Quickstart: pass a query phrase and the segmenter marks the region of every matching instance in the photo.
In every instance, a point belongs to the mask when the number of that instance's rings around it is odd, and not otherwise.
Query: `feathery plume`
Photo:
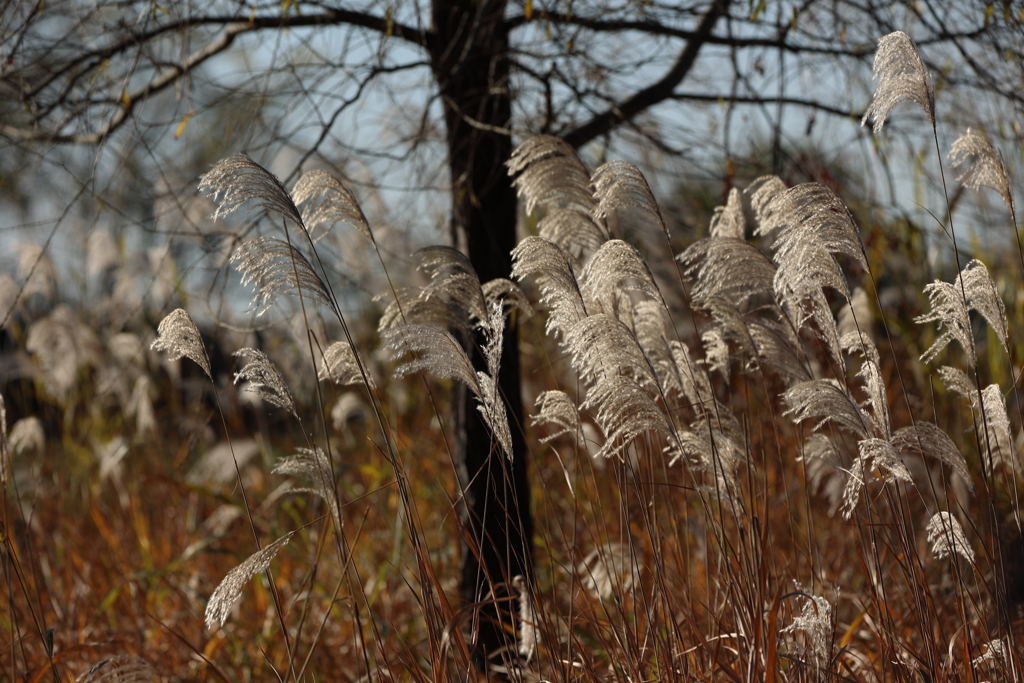
[[[511,434],[504,402],[501,397],[500,390],[495,381],[490,375],[481,371],[476,373],[479,390],[478,397],[480,405],[476,407],[487,424],[498,443],[504,451],[510,461],[514,456]]]
[[[579,287],[585,299],[599,302],[605,313],[611,313],[614,306],[613,299],[616,291],[624,280],[632,281],[630,285],[621,285],[624,291],[642,291],[667,308],[667,306],[647,264],[635,248],[622,240],[611,240],[604,243],[593,255],[587,263],[579,278]]]
[[[77,677],[75,683],[160,683],[161,677],[153,667],[144,659],[133,654],[120,654],[102,660],[93,665],[90,669]]]
[[[978,405],[978,393],[974,392],[972,400],[976,409],[983,408],[985,433],[987,437],[984,446],[990,453],[991,462],[993,466],[1004,465],[1014,467],[1013,459],[1015,452],[1011,436],[1010,425],[1006,409],[1005,399],[999,384],[991,384],[981,391],[981,406]]]
[[[654,301],[646,300],[638,303],[633,309],[633,328],[637,342],[652,367],[662,389],[666,394],[673,393],[682,394],[684,381],[680,376],[680,371],[675,360],[666,331],[668,324],[666,309]]]
[[[85,359],[79,347],[79,331],[90,333],[77,320],[70,308],[62,304],[49,315],[31,323],[26,340],[26,350],[33,354],[40,371],[46,391],[65,402],[78,384],[78,372]]]
[[[941,511],[933,515],[926,528],[928,535],[927,539],[931,546],[933,555],[940,560],[956,553],[973,564],[975,559],[974,552],[967,540],[960,523],[949,512]]]
[[[777,268],[760,250],[745,240],[726,237],[713,237],[698,241],[677,256],[677,260],[684,265],[685,273],[693,284],[692,297],[696,300],[705,300],[717,296],[724,296],[740,306],[753,296],[771,294]]]
[[[605,222],[612,213],[625,207],[635,207],[648,215],[666,236],[668,232],[658,204],[642,172],[634,165],[626,161],[616,160],[605,163],[594,172],[592,180],[594,191],[594,198],[599,202],[593,210],[593,216],[599,221]]]
[[[325,350],[323,361],[318,373],[318,380],[329,380],[341,386],[345,386],[363,383],[364,377],[360,369],[355,352],[348,343],[339,341],[333,343]],[[366,378],[371,388],[376,388],[373,379],[367,371]]]
[[[863,439],[869,435],[869,428],[862,410],[843,388],[835,380],[817,379],[797,384],[784,392],[783,397],[789,407],[783,414],[790,417],[796,424],[810,418],[821,419],[813,428],[814,432],[830,422]]]
[[[802,347],[790,324],[763,318],[748,321],[749,336],[757,350],[759,363],[792,382],[801,382],[813,379],[813,375]]]
[[[45,433],[41,421],[35,415],[21,419],[13,424],[7,438],[10,454],[15,455],[31,450],[40,456],[43,452],[45,447]]]
[[[213,216],[214,220],[232,213],[248,200],[257,200],[257,208],[269,210],[295,222],[299,226],[303,225],[302,217],[286,189],[278,178],[244,154],[235,154],[220,161],[208,172],[200,177],[199,190],[212,195],[218,207]]]
[[[184,309],[178,308],[166,316],[160,323],[158,327],[158,337],[152,343],[150,348],[156,351],[167,351],[169,360],[174,361],[186,356],[200,366],[212,381],[212,374],[208,357],[199,332],[194,322]]]
[[[292,489],[292,492],[303,492],[308,490],[322,498],[328,504],[336,529],[342,529],[333,476],[333,469],[330,461],[322,449],[317,446],[315,449],[303,448],[298,448],[295,454],[280,459],[271,471],[275,474],[298,477],[308,482],[313,487],[309,489]]]
[[[864,388],[869,397],[867,403],[871,408],[871,417],[875,433],[884,435],[887,439],[891,432],[891,426],[885,385],[879,367],[873,360],[865,359],[857,375],[864,380]]]
[[[543,392],[537,397],[535,404],[539,411],[532,419],[533,424],[540,426],[549,425],[555,426],[558,430],[540,439],[541,443],[547,443],[564,435],[569,435],[575,438],[580,438],[581,428],[577,407],[570,397],[562,391],[552,390]]]
[[[803,602],[800,615],[795,616],[791,624],[781,629],[779,633],[792,634],[800,631],[807,636],[812,663],[818,667],[827,667],[831,661],[833,639],[835,628],[832,605],[824,596],[815,596],[809,593],[798,583],[796,587]]]
[[[501,357],[503,350],[504,316],[501,304],[495,302],[492,306],[490,316],[483,328],[486,341],[484,355],[488,369],[486,373],[477,371],[477,378],[481,391],[479,396],[481,403],[478,409],[490,427],[492,432],[510,459],[514,456],[510,430],[504,403],[501,398],[497,380],[499,376]]]
[[[205,626],[210,630],[223,625],[232,609],[241,596],[244,586],[257,574],[267,569],[275,556],[289,542],[296,531],[293,531],[256,552],[228,573],[212,594],[206,608],[205,615]]]
[[[1006,645],[1003,639],[994,639],[982,644],[986,651],[981,655],[972,660],[972,665],[976,667],[987,663],[992,662],[1006,666],[1008,661]]]
[[[853,331],[847,333],[840,337],[840,346],[843,351],[847,353],[857,353],[861,354],[866,362],[871,362],[880,367],[881,362],[879,353],[876,346],[869,336],[865,333],[857,331]]]
[[[605,227],[596,222],[590,212],[575,208],[570,209],[552,208],[537,223],[537,229],[539,236],[555,243],[576,258],[580,259],[598,249],[609,237]]]
[[[532,214],[537,206],[559,205],[563,208],[576,209],[590,214],[596,203],[591,192],[590,176],[572,147],[558,137],[538,135],[527,138],[513,152],[508,163],[509,175],[515,176],[513,183],[519,196],[526,197],[526,214]]]
[[[719,430],[714,428],[709,418],[692,423],[689,431],[680,433],[678,450],[668,464],[673,465],[678,459],[685,459],[689,466],[713,473],[721,493],[730,499],[739,502],[735,495],[739,492],[736,476],[737,469],[744,459],[743,451],[734,441]]]
[[[891,442],[894,448],[903,456],[915,455],[919,457],[930,456],[951,467],[953,471],[961,477],[970,490],[974,492],[974,486],[965,459],[947,433],[932,422],[917,421],[915,425],[902,428],[894,432]]]
[[[728,376],[731,356],[728,343],[721,327],[715,327],[704,331],[701,335],[701,339],[704,352],[704,362],[710,372],[719,372],[724,376]]]
[[[743,240],[746,232],[746,222],[740,193],[738,189],[734,187],[730,191],[725,205],[716,207],[709,226],[709,232],[712,238],[721,237]]]
[[[737,344],[745,355],[752,367],[756,366],[759,356],[757,347],[750,332],[746,317],[738,308],[734,301],[724,296],[714,296],[695,303],[710,313],[724,343],[733,342]]]
[[[431,280],[421,293],[424,298],[440,297],[467,312],[477,327],[488,324],[488,309],[483,290],[477,275],[468,257],[456,249],[444,246],[431,246],[418,250],[414,255],[420,261],[420,269],[426,272]]]
[[[954,168],[966,164],[968,157],[974,156],[974,160],[957,179],[967,187],[978,191],[983,186],[993,188],[1013,212],[1014,208],[1013,198],[1010,181],[1001,154],[983,137],[968,128],[952,145],[948,156]]]
[[[618,457],[640,434],[649,431],[656,431],[671,437],[671,429],[662,411],[646,391],[630,377],[613,375],[601,379],[589,390],[584,407],[597,409],[596,420],[607,438],[594,459]]]
[[[413,358],[397,366],[394,370],[395,377],[399,378],[422,371],[427,371],[444,378],[455,379],[465,384],[479,397],[481,390],[472,364],[459,343],[450,333],[434,325],[410,324],[382,331],[381,336],[384,343],[383,348],[391,353],[390,360],[395,361],[406,354],[413,354]]]
[[[271,237],[257,237],[246,241],[236,249],[230,260],[237,263],[235,267],[242,275],[242,286],[252,285],[254,292],[248,311],[255,311],[257,316],[264,315],[283,293],[294,291],[296,295],[304,295],[329,307],[336,315],[340,315],[335,307],[326,284],[316,273],[310,263],[298,249],[279,239]]]
[[[796,459],[804,463],[809,490],[821,493],[829,500],[829,517],[834,516],[842,501],[845,486],[844,482],[845,474],[841,468],[842,458],[838,450],[830,437],[820,432],[813,432],[805,440],[802,452]]]
[[[198,486],[207,486],[211,484],[224,485],[237,479],[238,472],[250,462],[260,451],[259,445],[252,439],[221,442],[209,449],[193,466],[186,479],[191,484]]]
[[[298,419],[295,404],[282,376],[268,356],[261,351],[250,348],[242,348],[232,355],[248,360],[246,364],[234,376],[234,381],[236,385],[241,381],[247,382],[245,390],[254,394],[260,399],[287,410]]]
[[[842,360],[836,323],[823,293],[825,286],[838,291],[849,301],[850,295],[844,276],[835,259],[836,254],[847,254],[868,270],[859,233],[848,208],[832,190],[818,183],[804,183],[776,195],[767,206],[758,230],[776,233],[777,237],[772,247],[777,268],[773,283],[776,296],[800,328],[812,317],[816,325],[815,333],[826,343],[837,363]]]
[[[549,333],[565,335],[570,327],[588,314],[569,256],[556,244],[539,237],[527,236],[512,252],[513,263],[512,276],[520,281],[530,275],[537,274],[541,295],[540,302],[550,310],[545,329]]]
[[[608,600],[616,593],[628,591],[639,582],[639,570],[629,546],[621,543],[611,542],[597,547],[589,553],[576,568],[576,572],[581,575],[581,584],[599,600]]]
[[[531,659],[540,640],[539,621],[533,599],[523,575],[513,577],[512,584],[518,593],[518,625],[519,629],[518,650],[519,654],[525,658],[527,662]]]
[[[773,247],[778,268],[775,278],[775,289],[780,298],[803,295],[811,289],[830,287],[840,292],[849,300],[850,296],[843,276],[834,258],[834,254],[847,254],[867,269],[859,232],[847,207],[833,190],[819,183],[811,182],[798,185],[776,195],[768,205],[760,229],[764,232],[774,232],[779,235]]]
[[[401,287],[394,290],[394,297],[387,305],[378,322],[378,332],[405,324],[430,324],[467,333],[469,332],[464,314],[456,311],[445,302],[435,297],[423,298],[420,288]],[[390,297],[390,292],[376,296],[375,301]]]
[[[901,457],[888,439],[868,438],[858,442],[858,454],[849,473],[849,477],[843,496],[843,518],[849,520],[858,503],[860,491],[867,485],[865,479],[867,474],[877,469],[881,476],[883,483],[892,483],[898,480],[912,484],[912,478]]]
[[[908,35],[900,30],[880,38],[873,66],[873,78],[878,81],[871,105],[862,118],[861,125],[865,126],[869,119],[874,119],[873,132],[877,134],[883,127],[887,116],[899,102],[912,101],[920,106],[934,129],[934,91],[930,77],[919,53]]]
[[[961,369],[949,366],[943,366],[938,369],[937,373],[942,383],[948,390],[952,391],[973,402],[973,397],[976,390],[973,380]]]
[[[316,169],[303,174],[294,187],[291,196],[295,205],[302,208],[303,223],[311,240],[315,243],[331,231],[338,222],[349,224],[357,229],[370,240],[374,240],[366,217],[353,194],[333,175],[323,170]]]
[[[972,367],[977,362],[970,325],[969,310],[974,309],[989,323],[1003,347],[1007,350],[1008,328],[1004,305],[986,266],[981,261],[974,259],[966,265],[953,284],[937,281],[926,286],[924,291],[928,296],[932,311],[913,319],[918,323],[937,322],[940,330],[945,329],[919,359],[923,362],[930,362],[954,339],[958,341],[967,354]]]
[[[765,230],[763,225],[769,205],[776,195],[786,191],[787,185],[777,175],[766,175],[755,179],[744,192],[750,195],[752,208],[758,224],[754,231],[754,235],[763,235],[768,234]]]
[[[482,288],[488,311],[494,304],[499,303],[508,310],[515,309],[519,310],[522,319],[532,316],[534,312],[526,296],[515,282],[505,278],[496,278],[483,284]]]
[[[587,382],[628,372],[644,386],[658,386],[648,361],[631,330],[623,323],[614,317],[603,314],[595,314],[582,320],[571,327],[566,338],[566,344],[572,356],[572,365]]]

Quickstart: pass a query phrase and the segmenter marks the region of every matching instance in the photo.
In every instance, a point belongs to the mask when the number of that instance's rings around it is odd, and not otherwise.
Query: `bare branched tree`
[[[346,157],[424,165],[423,175],[447,166],[446,180],[433,183],[449,194],[451,243],[467,254],[481,283],[509,276],[516,235],[517,198],[506,165],[516,139],[539,133],[558,136],[575,149],[616,134],[667,153],[709,147],[708,121],[715,117],[726,155],[736,143],[737,116],[759,121],[777,154],[796,117],[809,133],[819,120],[832,119],[852,136],[870,101],[870,63],[879,37],[901,28],[915,40],[928,67],[963,103],[981,97],[1002,111],[1019,113],[1024,102],[1022,18],[1013,4],[932,0],[910,3],[797,0],[698,0],[623,2],[612,0],[394,0],[243,2],[223,0],[11,0],[0,13],[0,134],[7,154],[48,154],[60,146],[143,147],[150,153],[184,134],[215,138],[225,154],[262,146],[293,151],[294,176],[306,166]],[[455,446],[466,516],[460,594],[494,617],[515,576],[532,576],[532,533],[515,318],[505,331],[498,386],[509,408],[513,458],[498,452],[469,389],[456,387]],[[477,662],[510,645],[498,619],[474,619]],[[461,339],[476,370],[485,370],[484,339]],[[440,147],[446,152],[442,165],[430,160]]]

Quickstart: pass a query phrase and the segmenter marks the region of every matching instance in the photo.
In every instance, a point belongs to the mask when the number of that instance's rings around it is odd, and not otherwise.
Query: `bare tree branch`
[[[675,87],[684,80],[694,63],[700,49],[707,40],[719,18],[726,14],[730,0],[715,0],[701,21],[694,35],[687,43],[670,71],[659,81],[624,100],[620,106],[613,106],[562,137],[568,143],[576,148],[607,132],[616,125],[628,119],[671,96]]]

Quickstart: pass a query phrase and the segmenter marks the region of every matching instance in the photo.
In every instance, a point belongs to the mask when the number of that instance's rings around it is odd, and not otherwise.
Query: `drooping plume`
[[[199,332],[194,322],[184,309],[179,308],[173,311],[162,320],[158,327],[158,338],[151,343],[151,349],[158,351],[167,351],[168,359],[172,361],[187,357],[199,365],[212,381],[212,375],[209,360]]]
[[[934,111],[934,92],[930,76],[919,53],[908,35],[900,30],[880,38],[873,66],[873,77],[878,81],[872,103],[862,118],[861,125],[866,125],[869,119],[874,119],[874,133],[880,132],[884,125],[886,117],[897,104],[904,101],[913,101],[922,108],[933,128],[935,124]]]
[[[318,379],[322,381],[328,379],[341,386],[345,386],[363,383],[364,377],[361,371],[354,351],[348,343],[339,341],[331,344],[324,352],[323,365],[319,368]],[[375,385],[372,378],[367,371],[366,380],[372,389]]]
[[[339,223],[345,223],[356,228],[369,239],[373,240],[367,219],[354,195],[334,175],[322,170],[314,170],[304,173],[294,187],[292,193],[294,204],[302,208],[303,222],[311,240],[315,243],[330,232]]]
[[[212,594],[206,608],[205,617],[206,627],[210,630],[223,625],[235,604],[238,600],[245,585],[258,573],[267,569],[273,559],[278,553],[291,539],[296,532],[293,531],[256,552],[228,573]]]
[[[934,514],[926,528],[928,535],[927,539],[932,549],[933,555],[940,560],[955,554],[959,555],[973,564],[975,557],[974,552],[967,539],[959,522],[948,512],[942,511]]]
[[[588,391],[585,407],[597,409],[596,419],[607,439],[594,458],[609,458],[619,456],[633,441],[638,435],[648,431],[657,431],[671,438],[672,431],[661,409],[644,389],[628,376],[609,376],[600,380]]]
[[[581,435],[581,426],[576,405],[568,395],[561,391],[553,390],[542,392],[537,398],[535,404],[540,411],[531,417],[533,422],[537,426],[551,425],[558,430],[542,438],[540,443],[546,443],[567,434],[575,439]]]
[[[936,322],[942,332],[932,345],[920,358],[922,362],[930,362],[942,351],[949,342],[955,339],[965,351],[972,366],[977,362],[971,330],[969,310],[973,309],[984,317],[1006,350],[1008,339],[1008,328],[1004,304],[984,264],[976,259],[968,263],[953,284],[937,281],[926,286],[924,291],[929,297],[931,311],[914,319],[918,323]]]
[[[559,206],[563,208],[576,209],[589,214],[596,205],[591,189],[590,176],[572,147],[558,137],[539,135],[529,137],[514,150],[508,163],[509,175],[515,176],[513,183],[519,195],[526,199],[526,213],[531,215],[538,206]]]
[[[417,251],[414,255],[419,261],[421,270],[427,273],[430,279],[422,294],[424,298],[438,297],[467,312],[475,327],[486,325],[488,320],[488,309],[484,293],[477,275],[468,257],[456,249],[444,246],[430,246]]]
[[[536,273],[541,293],[540,302],[549,309],[545,330],[550,334],[555,333],[564,336],[569,328],[588,314],[569,256],[556,244],[542,238],[530,236],[522,240],[512,252],[513,261],[512,276],[520,281]]]
[[[397,366],[393,372],[398,379],[414,372],[426,371],[441,377],[454,379],[463,383],[472,391],[481,404],[478,409],[490,428],[495,438],[510,459],[514,456],[504,402],[500,395],[495,382],[500,357],[502,326],[488,338],[489,342],[485,351],[489,367],[495,370],[494,378],[487,373],[475,371],[470,360],[456,339],[448,332],[434,325],[409,324],[382,331],[381,335],[385,350],[390,351],[392,361],[411,353],[413,358]]]
[[[620,287],[626,291],[640,291],[667,307],[660,291],[646,262],[635,248],[622,240],[611,240],[604,243],[593,255],[585,266],[579,278],[579,287],[585,301],[599,302],[603,312],[610,314],[614,309],[613,296]]]
[[[75,683],[160,683],[163,679],[150,663],[141,657],[133,654],[119,654],[101,660],[77,678]]]
[[[596,219],[603,222],[614,212],[625,207],[635,207],[644,213],[667,235],[667,229],[659,207],[648,184],[641,171],[634,165],[625,161],[618,160],[605,163],[593,173],[594,198],[599,202],[592,212]]]
[[[968,157],[974,157],[973,162],[968,165],[957,179],[967,187],[977,190],[984,186],[994,189],[1013,212],[1014,204],[1010,181],[1002,156],[984,137],[967,128],[966,132],[961,135],[952,145],[948,156],[955,168],[967,163]]]
[[[751,197],[751,206],[758,224],[754,230],[754,235],[766,235],[763,225],[768,207],[774,197],[787,189],[787,185],[778,176],[768,175],[755,179],[745,191]]]
[[[825,342],[837,361],[842,362],[835,320],[822,291],[827,287],[836,290],[849,300],[850,295],[845,278],[835,258],[835,254],[844,254],[852,258],[864,268],[868,270],[858,229],[847,207],[832,190],[818,183],[804,183],[774,196],[766,208],[759,230],[776,234],[772,247],[777,268],[773,283],[775,295],[798,326],[813,318],[818,336]]]
[[[628,373],[644,386],[655,387],[657,383],[649,364],[632,331],[623,323],[614,317],[602,313],[585,318],[571,327],[566,338],[566,343],[572,356],[572,365],[586,382]]]
[[[278,178],[244,154],[235,154],[219,162],[207,173],[200,178],[199,190],[211,194],[218,207],[213,217],[215,219],[232,213],[248,200],[256,200],[258,207],[274,212],[293,221],[299,226],[303,225],[301,214],[284,186]]]
[[[740,192],[735,187],[730,190],[726,205],[716,207],[709,226],[709,232],[712,238],[721,237],[743,240],[746,232],[746,224]]]
[[[974,491],[974,485],[964,457],[959,451],[950,437],[943,430],[933,423],[921,421],[917,421],[915,425],[902,428],[895,432],[891,440],[892,446],[904,456],[913,455],[921,457],[928,456],[936,459],[952,468],[963,480],[970,490]]]
[[[850,519],[858,503],[861,491],[866,485],[866,477],[877,468],[884,483],[892,483],[898,480],[912,484],[912,478],[901,457],[888,439],[868,438],[858,442],[858,455],[849,471],[849,475],[843,496],[842,512],[844,519]]]
[[[723,296],[740,305],[752,296],[771,293],[777,268],[760,250],[745,240],[726,237],[713,237],[697,241],[676,258],[684,265],[686,274],[693,284],[692,297],[696,300],[706,300],[716,296]]]
[[[813,418],[819,420],[813,429],[818,430],[830,421],[854,435],[863,439],[869,436],[870,428],[860,407],[838,383],[827,379],[818,379],[797,384],[786,391],[782,396],[790,408],[784,414],[797,423]]]
[[[294,401],[279,371],[266,354],[261,351],[250,348],[243,348],[232,354],[247,360],[246,364],[234,376],[234,381],[236,385],[241,381],[247,383],[244,388],[264,401],[285,409],[298,419]]]
[[[306,481],[311,486],[308,490],[323,499],[327,503],[337,530],[342,528],[331,463],[327,456],[320,447],[314,449],[304,448],[298,448],[295,454],[280,459],[271,471],[275,474],[298,477]],[[292,492],[304,492],[308,489],[292,489]]]
[[[335,307],[327,286],[317,274],[307,259],[298,249],[279,239],[267,236],[250,239],[238,247],[232,256],[232,261],[237,263],[236,268],[242,275],[242,285],[252,285],[254,292],[249,309],[259,316],[265,314],[284,292],[306,296],[329,307],[337,315],[341,316]]]

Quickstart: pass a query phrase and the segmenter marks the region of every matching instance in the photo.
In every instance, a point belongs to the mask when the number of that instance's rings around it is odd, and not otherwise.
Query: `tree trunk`
[[[505,166],[512,150],[512,139],[502,131],[510,121],[508,34],[503,22],[505,1],[434,0],[433,19],[436,40],[429,47],[445,115],[452,185],[452,237],[454,245],[465,250],[482,282],[511,275],[511,250],[515,247],[516,197]],[[473,394],[460,385],[453,391],[454,447],[464,501],[460,594],[465,603],[479,605],[468,627],[474,663],[484,670],[488,659],[503,650],[514,656],[515,642],[501,625],[512,625],[513,611],[505,598],[512,595],[511,580],[517,575],[532,577],[532,523],[522,418],[517,331],[513,321],[506,329],[498,385],[507,407],[514,451],[510,462],[479,416]],[[485,369],[481,338],[463,340],[476,368]]]

